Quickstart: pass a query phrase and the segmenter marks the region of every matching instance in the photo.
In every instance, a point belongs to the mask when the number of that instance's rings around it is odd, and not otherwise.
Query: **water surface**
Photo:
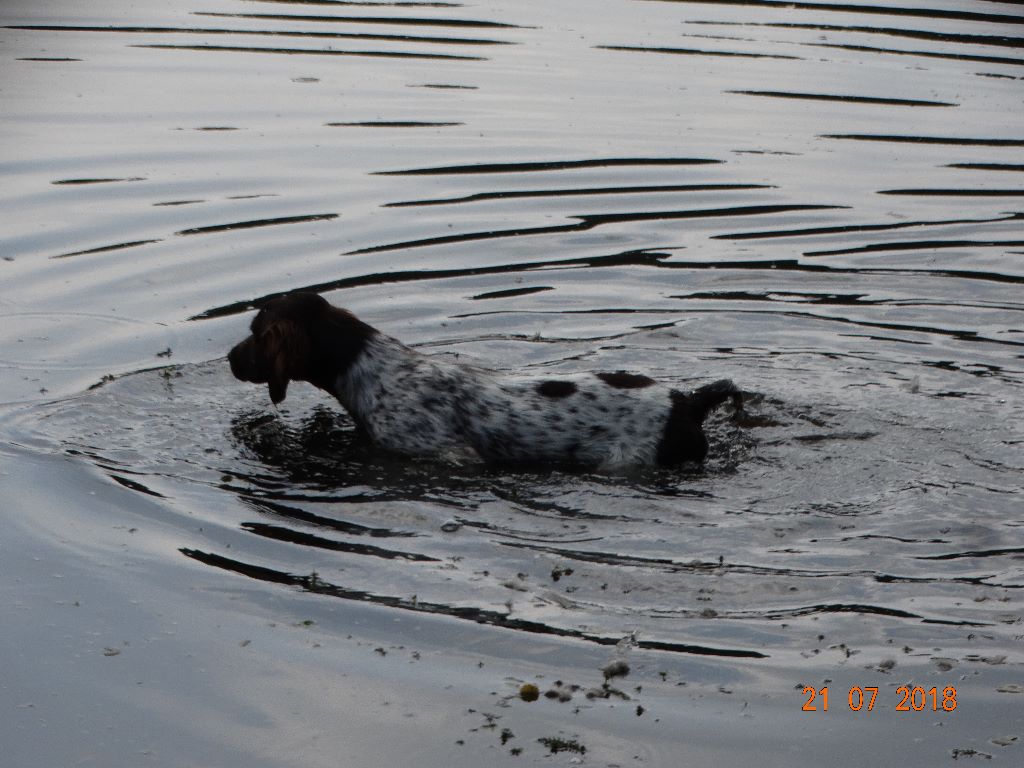
[[[2,24],[0,391],[4,653],[12,671],[0,683],[3,743],[17,765],[449,765],[533,764],[786,766],[801,762],[926,766],[968,759],[1018,765],[1023,734],[1024,430],[1022,15],[1014,3],[929,1],[895,5],[759,2],[366,3],[217,0],[207,3],[6,4]],[[711,455],[703,470],[606,473],[396,459],[359,442],[347,417],[321,393],[296,385],[278,410],[260,388],[234,381],[223,358],[263,299],[296,289],[314,290],[423,351],[536,374],[629,368],[687,388],[728,376],[748,393],[745,413],[710,418]],[[938,692],[918,710],[899,711],[901,687]],[[806,687],[830,689],[829,711],[803,711]],[[850,710],[852,688],[879,690],[873,712]],[[519,698],[524,682],[539,686],[539,702]],[[629,674],[605,677],[611,661],[625,662]]]

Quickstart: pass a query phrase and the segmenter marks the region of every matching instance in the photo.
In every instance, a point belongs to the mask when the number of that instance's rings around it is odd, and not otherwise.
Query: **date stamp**
[[[901,686],[896,689],[895,699],[886,701],[879,697],[879,688],[875,686],[854,686],[847,689],[846,704],[849,710],[855,712],[869,712],[895,704],[893,712],[954,712],[958,705],[956,687],[948,686],[941,689],[935,686],[928,688],[920,686]],[[804,685],[802,692],[806,698],[801,709],[805,712],[829,712],[829,690],[828,686],[819,688]]]

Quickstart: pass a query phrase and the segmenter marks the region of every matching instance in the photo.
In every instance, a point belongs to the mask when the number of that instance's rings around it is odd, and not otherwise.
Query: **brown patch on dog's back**
[[[608,373],[600,373],[594,374],[605,383],[613,388],[626,389],[637,389],[647,387],[656,383],[655,380],[643,375],[631,374],[624,371],[619,371]]]
[[[536,391],[541,395],[554,398],[560,398],[569,396],[577,391],[577,385],[571,381],[553,380],[547,380],[537,384]]]

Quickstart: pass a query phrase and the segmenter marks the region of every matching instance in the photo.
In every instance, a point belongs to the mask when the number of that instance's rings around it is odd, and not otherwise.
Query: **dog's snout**
[[[237,379],[245,381],[253,381],[255,373],[254,367],[253,346],[253,339],[250,337],[236,345],[231,349],[228,355],[229,362],[232,373]]]

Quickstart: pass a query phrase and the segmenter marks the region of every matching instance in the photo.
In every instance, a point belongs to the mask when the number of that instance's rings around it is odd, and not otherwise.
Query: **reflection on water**
[[[808,670],[808,679],[830,678],[836,660],[897,656],[940,672],[998,658],[1019,677],[1021,605],[1024,337],[1021,82],[1024,20],[1011,2],[878,4],[726,0],[540,4],[227,0],[209,5],[149,2],[53,11],[18,2],[0,11],[4,94],[0,346],[4,440],[97,468],[174,532],[152,546],[166,558],[289,596],[453,622],[453,645],[474,645],[481,625],[588,647],[630,647],[668,656]],[[404,460],[364,444],[335,404],[307,388],[277,412],[261,392],[233,380],[222,357],[262,300],[296,289],[315,290],[424,351],[481,361],[503,369],[551,372],[630,368],[686,387],[728,376],[750,394],[744,419],[710,418],[711,456],[702,472],[639,471],[624,475]]]

